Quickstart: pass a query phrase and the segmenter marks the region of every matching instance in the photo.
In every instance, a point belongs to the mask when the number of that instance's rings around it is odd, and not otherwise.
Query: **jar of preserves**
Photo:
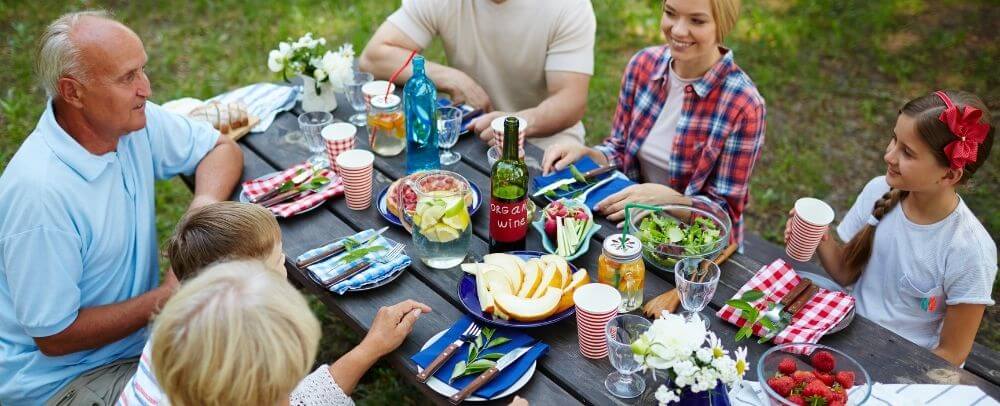
[[[370,101],[371,107],[368,112],[367,120],[369,135],[369,144],[373,152],[381,156],[395,156],[402,152],[406,146],[405,121],[400,97],[392,94],[373,96]]]
[[[612,286],[618,289],[622,296],[622,300],[619,312],[624,313],[632,311],[642,306],[645,275],[645,269],[642,257],[642,245],[638,237],[626,234],[614,234],[604,240],[602,253],[598,261],[598,278],[599,282]]]

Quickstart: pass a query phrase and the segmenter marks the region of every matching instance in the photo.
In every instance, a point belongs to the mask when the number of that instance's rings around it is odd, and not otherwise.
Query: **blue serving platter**
[[[575,306],[563,311],[555,314],[546,319],[533,322],[522,322],[514,320],[510,320],[496,319],[490,314],[482,312],[477,292],[475,276],[465,273],[459,283],[459,292],[460,300],[467,313],[477,320],[492,325],[515,328],[532,328],[550,325],[561,321],[575,314]],[[514,255],[526,260],[533,258],[537,258],[547,254],[537,251],[512,251],[507,253]],[[572,274],[575,273],[577,269],[572,263],[568,263]]]

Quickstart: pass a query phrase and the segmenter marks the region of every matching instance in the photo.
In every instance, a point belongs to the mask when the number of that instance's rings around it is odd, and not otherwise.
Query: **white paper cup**
[[[388,94],[392,94],[395,89],[395,85],[385,80],[378,80],[369,82],[362,86],[362,91],[365,97],[366,105],[370,106],[371,97],[378,95],[385,95],[387,85],[389,88]]]
[[[795,261],[806,262],[810,260],[835,217],[834,210],[826,203],[821,200],[813,198],[801,198],[796,201],[794,214],[791,220],[789,236],[786,242],[786,254]]]

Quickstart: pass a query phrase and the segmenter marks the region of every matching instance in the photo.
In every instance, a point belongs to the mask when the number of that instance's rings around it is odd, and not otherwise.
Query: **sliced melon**
[[[509,294],[500,294],[494,297],[496,306],[504,313],[508,314],[511,318],[520,321],[529,322],[542,320],[547,318],[553,314],[559,305],[562,294],[562,290],[557,288],[548,287],[540,298],[534,299],[528,299],[522,298]]]
[[[569,264],[563,257],[556,255],[549,254],[541,256],[541,260],[546,263],[554,265],[560,273],[562,285],[557,287],[563,288],[569,284],[571,280],[571,274]]]
[[[530,296],[539,288],[542,277],[541,261],[529,261],[526,265],[526,270],[524,274],[524,279],[521,287],[516,294],[517,296],[525,298]]]

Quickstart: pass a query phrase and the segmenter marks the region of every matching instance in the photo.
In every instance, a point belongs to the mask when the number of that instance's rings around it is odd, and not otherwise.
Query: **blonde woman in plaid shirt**
[[[734,62],[733,52],[721,46],[721,42],[734,26],[739,14],[740,0],[664,0],[661,27],[668,44],[643,49],[633,57],[626,69],[610,136],[596,148],[563,144],[548,149],[543,160],[543,173],[559,170],[588,154],[596,163],[615,165],[631,178],[645,183],[631,186],[598,203],[597,210],[612,221],[622,221],[625,203],[668,204],[691,204],[693,198],[707,198],[723,207],[733,219],[732,241],[741,242],[743,231],[742,213],[749,197],[749,178],[764,140],[765,118],[764,101],[751,80]]]

